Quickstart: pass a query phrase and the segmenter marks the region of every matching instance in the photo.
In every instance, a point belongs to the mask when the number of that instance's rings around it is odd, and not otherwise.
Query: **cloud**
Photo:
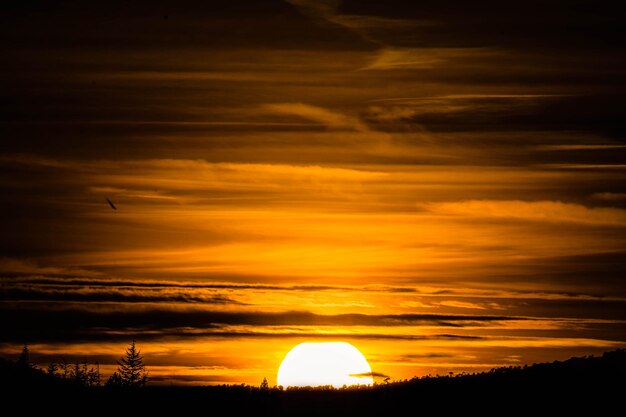
[[[143,289],[139,291],[120,288],[95,289],[87,287],[79,288],[41,288],[25,286],[18,288],[7,288],[3,286],[0,290],[0,298],[4,301],[48,301],[55,302],[124,303],[189,303],[235,305],[242,305],[243,303],[223,295],[209,294],[203,294],[198,291],[189,292],[167,289],[151,290]]]
[[[41,289],[49,287],[58,288],[87,287],[91,289],[99,287],[113,287],[159,289],[187,289],[191,290],[214,289],[237,290],[252,290],[301,291],[305,292],[324,291],[392,293],[417,293],[421,292],[416,288],[405,286],[371,285],[350,286],[344,285],[334,285],[302,284],[298,285],[286,284],[243,283],[225,282],[198,282],[179,280],[123,280],[108,278],[68,278],[56,276],[47,276],[43,276],[22,277],[15,279],[5,279],[3,283],[4,288],[17,287],[28,285],[41,285]]]
[[[596,207],[591,208],[578,204],[555,201],[535,201],[531,202],[518,200],[467,200],[456,202],[424,203],[417,205],[436,214],[466,217],[491,218],[560,223],[573,223],[602,226],[626,226],[626,210],[616,208]]]
[[[544,145],[538,146],[535,148],[539,150],[552,151],[580,151],[603,150],[617,150],[626,148],[626,145],[612,144],[565,144],[561,145]]]
[[[566,163],[562,163],[560,164],[545,164],[544,167],[549,168],[567,170],[617,170],[619,171],[626,170],[626,164],[608,164],[586,163],[582,164]]]
[[[361,117],[373,128],[387,132],[403,132],[410,126],[418,126],[432,134],[438,132],[475,132],[464,145],[480,146],[472,138],[490,132],[511,132],[500,136],[499,146],[511,145],[531,150],[534,162],[582,162],[586,161],[618,164],[622,162],[626,148],[619,139],[621,135],[614,122],[623,118],[624,98],[601,94],[549,94],[530,91],[523,93],[442,94],[413,97],[408,95],[372,100]],[[524,139],[515,137],[523,132],[529,132]],[[429,52],[422,59],[428,56],[436,56],[435,52]],[[450,55],[449,60],[461,59]],[[457,62],[449,62],[454,67]],[[515,156],[520,160],[519,152]]]
[[[441,301],[439,304],[443,306],[458,308],[465,309],[472,309],[485,310],[486,308],[485,306],[479,303],[473,303],[464,301],[446,300],[445,301]]]
[[[468,359],[472,359],[473,357],[465,355],[457,355],[449,353],[414,353],[402,355],[402,360],[408,360],[408,361],[416,359],[432,359],[447,358]]]
[[[388,375],[378,372],[367,372],[365,373],[352,374],[348,375],[351,376],[361,378],[365,378],[369,377],[374,378],[379,378],[383,379],[390,378]]]
[[[613,14],[619,15],[620,11],[615,4],[600,13],[591,12],[592,7],[589,2],[576,9],[564,9],[562,2],[551,2],[542,9],[542,13],[538,14],[533,3],[517,2],[510,7],[491,0],[483,0],[469,4],[462,4],[449,0],[417,3],[404,0],[390,0],[383,3],[354,0],[344,0],[334,13],[342,15],[357,16],[362,19],[373,17],[389,20],[413,20],[422,25],[415,25],[409,31],[403,29],[401,24],[390,30],[369,31],[369,34],[383,44],[400,46],[415,45],[470,47],[484,45],[491,45],[501,48],[538,49],[544,48],[558,48],[572,49],[601,45],[605,42],[610,45],[615,45],[618,21],[606,17]],[[573,21],[577,23],[579,31],[572,35],[568,30]],[[533,27],[533,31],[525,30],[529,25]],[[589,39],[591,32],[595,36]]]
[[[372,315],[351,313],[347,314],[324,315],[301,311],[263,312],[257,311],[231,311],[207,310],[202,308],[152,307],[147,308],[130,306],[122,306],[110,308],[105,304],[89,306],[78,304],[49,304],[47,308],[45,303],[21,303],[3,302],[0,308],[5,311],[21,311],[24,318],[38,319],[46,319],[46,315],[62,317],[67,325],[91,322],[95,326],[110,326],[151,328],[155,326],[166,328],[188,327],[201,328],[218,324],[223,325],[295,326],[421,326],[435,324],[446,327],[460,327],[467,325],[514,320],[523,320],[523,318],[500,315],[411,314]]]
[[[79,277],[77,276],[87,277],[97,275],[92,272],[82,268],[73,266],[72,267],[64,266],[49,266],[41,265],[40,263],[26,259],[10,258],[5,257],[0,259],[0,275],[9,276],[35,276],[39,275],[44,276],[49,275],[59,277]]]
[[[354,314],[320,315],[307,312],[290,311],[276,312],[207,310],[194,307],[177,308],[170,306],[157,307],[146,305],[137,306],[126,304],[92,302],[89,306],[80,303],[20,302],[3,301],[0,305],[0,312],[7,316],[12,315],[20,319],[3,323],[1,329],[4,341],[32,341],[123,340],[131,335],[154,339],[169,337],[197,338],[202,337],[302,337],[419,340],[433,338],[449,340],[454,339],[474,340],[480,338],[472,335],[441,333],[423,334],[405,330],[407,326],[418,326],[462,329],[466,326],[478,326],[489,323],[493,324],[521,319],[507,316],[447,315],[425,314],[374,315]],[[386,328],[398,329],[391,332]]]
[[[383,70],[406,69],[432,69],[443,65],[453,59],[457,59],[463,56],[474,55],[483,55],[487,53],[484,49],[469,50],[463,49],[446,49],[426,48],[422,49],[418,48],[382,48],[376,54],[369,64],[362,69],[367,70]]]
[[[448,117],[442,120],[452,121],[451,117],[458,117],[457,122],[461,122],[471,114],[475,117],[481,117],[481,122],[488,117],[493,118],[505,116],[509,117],[522,113],[531,111],[544,101],[563,99],[561,95],[509,94],[485,94],[481,95],[474,94],[456,95],[425,97],[386,99],[372,101],[373,105],[369,107],[366,119],[387,122],[413,119],[417,121],[428,121],[429,116],[433,122],[437,122],[437,117],[441,118]]]
[[[336,12],[337,8],[341,2],[341,0],[285,0],[285,1],[314,16],[321,17],[330,17]]]
[[[350,130],[364,132],[369,130],[367,126],[357,118],[331,111],[323,108],[301,103],[275,103],[273,104],[267,104],[262,107],[264,110],[275,113],[296,116],[319,123],[331,129],[342,130]]]
[[[591,198],[594,199],[604,201],[619,201],[626,200],[626,193],[601,192],[597,193],[591,194]]]

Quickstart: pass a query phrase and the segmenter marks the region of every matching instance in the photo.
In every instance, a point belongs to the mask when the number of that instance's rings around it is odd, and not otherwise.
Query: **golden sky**
[[[626,345],[626,155],[623,11],[585,1],[514,2],[390,1],[239,0],[86,4],[67,1],[11,6],[0,15],[0,96],[0,228],[0,354],[15,354],[27,342],[39,363],[63,357],[98,360],[107,374],[130,339],[137,338],[154,383],[259,383],[265,376],[273,385],[280,360],[297,342],[346,340],[362,350],[374,371],[398,380],[418,375],[478,370],[597,353]]]

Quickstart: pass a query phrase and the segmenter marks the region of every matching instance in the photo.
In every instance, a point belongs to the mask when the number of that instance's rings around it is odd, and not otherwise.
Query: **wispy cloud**
[[[297,116],[305,119],[320,123],[328,128],[342,130],[351,130],[364,132],[369,130],[367,126],[356,117],[352,117],[339,113],[328,110],[323,108],[301,103],[276,103],[263,105],[263,109],[280,114]]]
[[[378,71],[393,70],[429,70],[443,69],[450,66],[457,65],[469,65],[476,60],[491,60],[503,55],[502,51],[495,49],[486,47],[468,48],[429,48],[395,47],[383,47],[376,52],[371,60],[362,70],[374,70]]]
[[[598,200],[605,201],[619,201],[626,200],[626,193],[622,193],[602,192],[598,192],[600,193],[595,193],[591,195],[591,198]]]
[[[561,145],[547,145],[537,146],[537,149],[541,150],[552,151],[576,151],[599,150],[617,150],[626,148],[626,145],[616,144],[565,144]]]
[[[358,377],[363,378],[371,377],[372,378],[379,378],[384,379],[391,378],[387,375],[379,372],[368,372],[366,373],[350,374],[350,376]]]
[[[481,304],[477,303],[474,303],[463,301],[447,300],[439,302],[441,305],[458,308],[463,309],[469,309],[484,310],[487,308]]]
[[[445,215],[508,219],[547,222],[563,222],[595,225],[626,226],[626,210],[616,208],[598,207],[588,207],[578,204],[555,201],[483,200],[468,200],[457,202],[425,203],[421,206],[432,212]]]
[[[75,266],[56,266],[42,265],[35,261],[5,257],[0,259],[0,274],[7,276],[44,276],[67,277],[91,277],[100,275],[95,272]]]

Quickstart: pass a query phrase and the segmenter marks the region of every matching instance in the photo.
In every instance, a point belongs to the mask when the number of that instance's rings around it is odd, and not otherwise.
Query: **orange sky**
[[[0,202],[1,209],[0,308],[5,319],[0,326],[0,354],[16,355],[27,342],[39,364],[62,357],[98,360],[107,374],[131,338],[138,340],[154,383],[259,383],[265,376],[273,385],[281,358],[300,341],[350,341],[364,353],[375,371],[399,380],[417,375],[469,371],[591,354],[626,346],[626,197],[625,86],[620,13],[582,2],[578,9],[557,1],[534,8],[533,2],[481,2],[472,8],[452,2],[264,1],[240,0],[233,2],[201,2],[89,5],[60,2],[61,6],[15,6],[1,19],[1,85]]]

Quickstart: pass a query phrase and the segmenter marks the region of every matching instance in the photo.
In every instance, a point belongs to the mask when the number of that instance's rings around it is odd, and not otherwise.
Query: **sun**
[[[309,342],[299,344],[289,351],[283,360],[278,370],[277,383],[283,387],[298,386],[322,386],[331,385],[338,388],[343,386],[360,385],[371,385],[373,381],[371,368],[363,354],[354,346],[345,342],[324,342],[316,343]]]

